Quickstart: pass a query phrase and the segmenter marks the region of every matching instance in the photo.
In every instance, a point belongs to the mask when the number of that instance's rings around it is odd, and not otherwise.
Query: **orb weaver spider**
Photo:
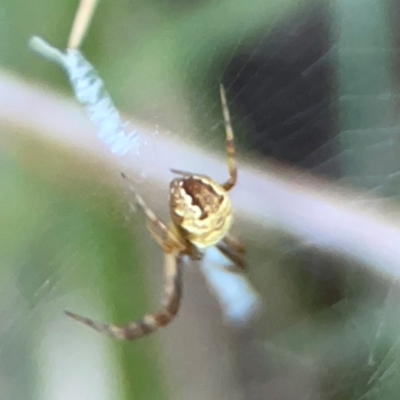
[[[164,297],[162,309],[155,313],[145,315],[142,319],[120,326],[99,323],[69,311],[65,311],[67,315],[101,333],[114,338],[126,340],[134,340],[151,333],[170,323],[176,315],[179,309],[182,293],[182,265],[183,257],[187,256],[193,260],[200,260],[205,249],[215,245],[235,266],[244,269],[243,255],[246,249],[240,242],[231,236],[229,232],[232,222],[232,207],[228,192],[235,186],[237,179],[237,170],[235,162],[235,151],[234,138],[224,88],[220,84],[220,94],[223,112],[226,137],[227,160],[229,173],[229,179],[221,185],[206,176],[178,170],[170,170],[181,176],[172,180],[170,184],[170,196],[169,205],[172,223],[167,227],[146,204],[141,196],[134,191],[136,202],[143,211],[148,219],[147,227],[153,237],[163,250],[164,254]]]

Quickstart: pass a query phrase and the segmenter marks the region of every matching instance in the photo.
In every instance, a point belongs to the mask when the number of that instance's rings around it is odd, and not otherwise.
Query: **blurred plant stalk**
[[[245,221],[256,233],[272,229],[282,231],[305,244],[329,250],[362,264],[376,273],[391,278],[400,276],[400,226],[399,209],[387,199],[384,204],[368,202],[362,192],[351,191],[305,173],[270,163],[246,162],[239,161],[239,183],[232,196],[238,221]],[[75,152],[77,157],[92,158],[102,162],[111,170],[124,170],[139,181],[146,175],[146,186],[152,190],[167,188],[171,177],[170,168],[186,168],[190,165],[191,170],[224,177],[226,172],[225,160],[202,149],[197,145],[187,143],[157,129],[158,134],[154,135],[155,128],[128,118],[134,128],[139,132],[146,144],[142,149],[139,158],[128,154],[122,157],[113,156],[97,138],[94,128],[78,106],[71,101],[2,71],[0,79],[0,125],[4,128],[11,128],[15,135],[54,143],[54,146],[68,148]],[[166,206],[162,196],[148,200],[150,204],[158,212]],[[359,206],[361,198],[364,206]],[[156,162],[153,154],[157,154]]]

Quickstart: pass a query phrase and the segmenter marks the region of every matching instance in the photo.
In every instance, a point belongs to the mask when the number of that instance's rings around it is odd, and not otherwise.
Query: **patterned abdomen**
[[[187,240],[199,249],[203,249],[217,244],[228,232],[231,226],[232,220],[232,209],[230,200],[225,190],[206,176],[194,175],[177,178],[172,181],[170,185],[170,208],[171,218],[173,223],[183,238]]]

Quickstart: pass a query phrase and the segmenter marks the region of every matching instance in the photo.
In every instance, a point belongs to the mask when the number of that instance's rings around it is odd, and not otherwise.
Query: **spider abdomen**
[[[232,220],[232,207],[229,197],[223,187],[205,176],[195,175],[190,175],[174,179],[170,185],[170,210],[172,221],[181,236],[200,249],[215,245],[227,234],[231,226]]]

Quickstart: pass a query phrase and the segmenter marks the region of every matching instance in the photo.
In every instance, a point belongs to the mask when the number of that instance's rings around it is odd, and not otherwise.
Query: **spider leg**
[[[170,229],[160,231],[157,224],[152,224],[152,220],[147,223],[147,228],[154,239],[158,243],[165,253],[169,253],[175,249],[181,252],[184,252],[185,246],[175,235]]]
[[[172,173],[184,176],[187,176],[196,175],[192,173],[187,171],[177,169],[173,169],[171,168],[170,170]]]
[[[181,269],[182,259],[180,252],[176,250],[170,253],[165,253],[164,264],[164,293],[163,306],[161,310],[153,314],[148,314],[136,321],[129,323],[124,326],[111,325],[97,322],[89,318],[78,315],[69,311],[65,311],[66,314],[77,321],[86,325],[107,336],[123,340],[134,340],[149,334],[170,323],[177,313],[179,309],[182,292],[182,273]]]
[[[133,185],[129,183],[130,190],[133,192],[135,199],[136,203],[139,207],[144,213],[149,220],[147,226],[151,234],[164,250],[168,251],[172,248],[176,247],[180,249],[184,247],[182,245],[176,237],[160,219],[156,215],[147,205],[143,199],[136,191]],[[124,179],[128,179],[124,173],[121,173],[121,175]]]
[[[216,245],[217,249],[234,264],[235,268],[236,267],[240,270],[246,270],[246,265],[243,257],[246,250],[245,246],[242,243],[232,236],[228,234],[228,235],[224,237],[221,242]]]
[[[229,233],[221,240],[229,247],[232,248],[239,253],[242,254],[246,253],[246,249],[245,245],[236,238]]]
[[[153,225],[159,229],[164,232],[168,230],[166,226],[155,214],[147,205],[139,194],[135,193],[135,198],[137,203],[151,223]]]
[[[219,251],[234,264],[233,267],[238,269],[239,270],[245,270],[246,266],[243,258],[240,254],[236,253],[228,248],[220,244],[215,245]]]
[[[231,124],[229,111],[228,107],[224,88],[222,84],[220,84],[220,94],[223,111],[225,129],[226,133],[226,141],[227,159],[230,178],[226,182],[221,185],[227,192],[234,187],[236,183],[237,179],[237,170],[235,160],[235,149],[233,129]]]

